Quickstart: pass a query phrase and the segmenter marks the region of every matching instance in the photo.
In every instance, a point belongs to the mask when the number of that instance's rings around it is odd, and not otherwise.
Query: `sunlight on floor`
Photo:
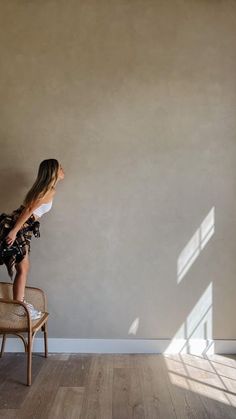
[[[236,407],[236,359],[215,354],[211,355],[197,356],[186,354],[163,354],[168,373],[171,383],[184,389],[188,390],[229,405]]]

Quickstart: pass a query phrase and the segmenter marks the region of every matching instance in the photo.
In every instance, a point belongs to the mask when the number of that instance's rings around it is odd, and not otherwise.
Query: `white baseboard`
[[[225,340],[217,339],[210,340],[200,339],[191,339],[187,340],[183,339],[101,339],[78,339],[48,338],[48,353],[55,353],[115,353],[123,354],[132,353],[172,353],[209,354],[236,354],[236,339]],[[24,352],[24,348],[22,340],[16,337],[12,338],[12,334],[8,336],[11,337],[6,339],[5,352]],[[35,338],[33,345],[33,352],[37,352],[42,353],[44,350],[44,343],[43,338]]]

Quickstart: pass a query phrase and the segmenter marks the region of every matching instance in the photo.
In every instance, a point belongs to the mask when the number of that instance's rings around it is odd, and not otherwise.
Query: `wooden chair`
[[[46,296],[42,289],[26,286],[25,289],[25,300],[31,303],[38,310],[42,311],[42,316],[36,320],[32,320],[31,318],[26,304],[17,300],[13,300],[13,283],[0,282],[0,335],[3,335],[1,349],[1,358],[3,355],[7,334],[12,334],[21,338],[24,344],[25,354],[27,351],[27,385],[31,386],[32,370],[32,350],[34,338],[38,330],[44,331],[44,356],[48,358],[47,331],[47,322],[49,314],[47,311],[47,305]],[[20,317],[16,314],[16,310],[20,310],[18,309],[25,310],[27,316]],[[23,333],[27,333],[28,339],[22,334]]]

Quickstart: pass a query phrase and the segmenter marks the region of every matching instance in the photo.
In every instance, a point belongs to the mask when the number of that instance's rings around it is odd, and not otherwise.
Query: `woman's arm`
[[[17,219],[16,222],[14,226],[9,232],[5,239],[5,240],[9,247],[10,246],[13,244],[16,239],[17,232],[19,231],[22,226],[31,215],[36,208],[40,205],[41,205],[39,201],[42,201],[42,199],[34,202],[34,204],[29,208],[30,207],[25,207]]]
[[[55,191],[51,192],[50,190],[43,198],[38,199],[29,207],[25,207],[19,216],[14,226],[8,234],[6,238],[6,241],[8,245],[9,245],[13,244],[16,238],[17,233],[21,228],[22,226],[32,214],[35,210],[37,208],[44,203],[48,202],[48,199],[52,197],[53,194],[54,196]]]
[[[21,228],[24,223],[25,223],[35,210],[38,207],[42,204],[41,200],[36,201],[38,202],[35,201],[34,206],[33,204],[30,208],[26,206],[20,214],[14,226],[11,231],[17,234],[17,233]]]

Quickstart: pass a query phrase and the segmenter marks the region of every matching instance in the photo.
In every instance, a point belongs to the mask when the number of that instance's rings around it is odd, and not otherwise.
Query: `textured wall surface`
[[[178,0],[57,0],[49,1],[12,0],[0,2],[0,104],[0,176],[1,212],[11,211],[22,203],[23,197],[35,179],[40,161],[46,158],[58,158],[63,165],[66,175],[64,181],[58,184],[52,210],[41,218],[41,238],[32,238],[31,264],[27,284],[44,288],[47,294],[50,315],[49,328],[50,337],[73,338],[144,338],[203,337],[225,339],[235,338],[236,252],[236,47],[236,1]],[[1,281],[8,281],[5,266],[0,266]]]

